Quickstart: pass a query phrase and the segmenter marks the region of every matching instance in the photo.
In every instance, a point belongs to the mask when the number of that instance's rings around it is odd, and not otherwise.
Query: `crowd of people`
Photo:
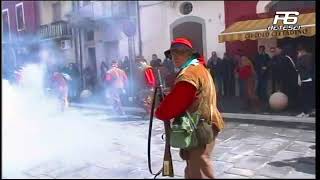
[[[283,47],[270,47],[270,55],[267,54],[265,50],[265,46],[259,46],[257,55],[253,58],[248,57],[240,52],[232,57],[229,53],[225,53],[222,59],[218,57],[216,52],[212,52],[212,56],[208,59],[207,66],[213,78],[219,97],[226,96],[234,96],[235,94],[236,81],[238,81],[239,87],[239,96],[244,97],[245,103],[250,110],[255,111],[259,111],[264,105],[268,105],[270,95],[279,91],[285,94],[288,98],[288,109],[297,112],[302,112],[297,116],[309,116],[314,110],[314,93],[315,65],[313,55],[307,51],[305,47],[300,45],[297,49],[295,49],[288,45]]]

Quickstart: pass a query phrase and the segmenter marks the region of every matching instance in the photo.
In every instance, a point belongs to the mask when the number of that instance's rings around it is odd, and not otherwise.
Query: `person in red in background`
[[[52,85],[54,94],[57,96],[61,103],[61,108],[63,112],[69,105],[68,98],[68,83],[66,77],[61,73],[56,71],[56,72],[53,73],[52,80]]]
[[[236,68],[236,72],[238,73],[239,79],[244,81],[244,85],[245,95],[246,104],[248,107],[249,108],[254,111],[258,111],[259,105],[260,107],[258,98],[255,93],[255,71],[252,62],[245,56],[241,56],[241,59],[239,63],[239,67]]]
[[[121,115],[125,115],[125,113],[122,107],[121,99],[120,96],[125,93],[125,87],[127,83],[128,79],[128,78],[125,72],[119,68],[118,69],[118,64],[116,61],[112,61],[111,69],[108,70],[106,74],[106,81],[109,83],[110,87],[109,92],[113,102],[113,107],[115,111]]]
[[[145,110],[145,116],[149,115],[151,111],[152,98],[152,94],[154,90],[154,88],[156,84],[156,80],[154,75],[153,68],[149,65],[148,65],[146,60],[141,56],[140,56],[136,58],[137,71],[137,75],[136,76],[137,80],[136,85],[138,86],[137,89],[139,103],[142,105]]]
[[[184,38],[176,38],[171,43],[170,51],[175,67],[180,69],[176,77],[175,83],[170,92],[163,100],[156,110],[155,115],[158,119],[165,121],[169,121],[174,118],[179,117],[187,111],[191,113],[199,112],[201,117],[205,119],[204,123],[212,124],[212,131],[214,139],[216,138],[218,134],[224,127],[224,123],[221,115],[216,106],[216,92],[212,78],[209,72],[205,67],[197,58],[194,54],[194,50],[190,41]],[[191,149],[180,149],[180,155],[183,160],[186,160],[187,164],[185,171],[185,178],[190,179],[214,178],[213,171],[213,166],[211,158],[215,142],[215,139],[209,144]]]

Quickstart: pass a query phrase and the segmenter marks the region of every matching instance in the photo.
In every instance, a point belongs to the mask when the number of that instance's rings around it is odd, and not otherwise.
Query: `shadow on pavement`
[[[312,145],[308,148],[313,149],[317,148],[316,147],[315,145]]]
[[[295,169],[295,171],[300,172],[306,173],[309,174],[315,174],[315,157],[298,157],[300,158],[286,159],[288,160],[270,162],[268,164],[273,166],[280,167],[289,166]]]
[[[224,118],[226,122],[232,122],[245,123],[259,125],[264,126],[275,127],[279,127],[297,129],[295,128],[306,130],[315,130],[315,126],[314,123],[309,123],[295,122],[291,122],[273,121],[261,120],[261,121],[246,119],[240,119]]]

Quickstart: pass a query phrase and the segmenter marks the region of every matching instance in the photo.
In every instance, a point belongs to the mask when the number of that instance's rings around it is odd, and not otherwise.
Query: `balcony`
[[[92,1],[86,5],[81,7],[73,12],[70,17],[71,23],[75,25],[81,25],[88,26],[88,23],[93,22],[97,22],[101,21],[108,22],[112,23],[114,21],[123,20],[129,17],[128,5],[128,1]]]
[[[72,35],[71,27],[70,24],[64,21],[57,21],[59,22],[54,22],[50,24],[40,26],[38,33],[41,40],[53,39],[64,38],[70,38]]]

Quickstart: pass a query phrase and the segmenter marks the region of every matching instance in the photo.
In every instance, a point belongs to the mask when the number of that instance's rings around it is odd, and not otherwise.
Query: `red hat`
[[[170,49],[169,49],[164,52],[166,54],[170,55],[170,50],[171,49],[173,45],[177,44],[181,44],[185,45],[190,48],[193,49],[191,41],[185,38],[175,38],[171,43],[171,45]]]
[[[188,46],[189,48],[193,48],[192,45],[191,41],[187,40],[189,39],[183,38],[178,38],[174,39],[171,43],[171,47],[172,46],[175,44],[182,44]]]

